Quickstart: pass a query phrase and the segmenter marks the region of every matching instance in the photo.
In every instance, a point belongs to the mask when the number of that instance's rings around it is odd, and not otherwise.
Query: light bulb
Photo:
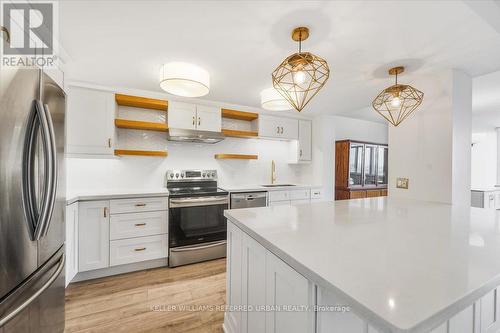
[[[399,107],[401,104],[401,99],[398,97],[394,97],[391,101],[391,106],[395,107]]]
[[[295,84],[303,84],[305,82],[306,78],[306,74],[302,71],[297,71],[293,73],[293,77]]]

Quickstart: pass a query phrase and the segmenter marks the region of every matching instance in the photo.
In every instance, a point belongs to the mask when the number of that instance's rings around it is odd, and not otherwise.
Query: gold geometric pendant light
[[[309,29],[306,27],[298,27],[292,31],[292,39],[299,43],[298,52],[293,54],[288,57],[273,71],[272,76],[273,86],[296,110],[300,112],[325,84],[329,77],[330,70],[326,61],[322,58],[309,52],[301,52],[301,43],[309,37]]]
[[[409,85],[398,84],[397,79],[398,74],[404,73],[404,67],[400,66],[389,69],[389,75],[395,75],[396,79],[395,84],[385,89],[376,97],[372,103],[373,108],[394,126],[398,126],[405,119],[422,103],[423,99],[424,93]]]

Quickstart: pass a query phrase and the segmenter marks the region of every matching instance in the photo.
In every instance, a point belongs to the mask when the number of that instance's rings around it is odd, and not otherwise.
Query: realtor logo
[[[24,55],[49,56],[53,54],[54,36],[53,37],[54,23],[54,12],[53,3],[47,2],[13,2],[5,3],[2,4],[3,16],[3,26],[9,31],[10,37],[10,42],[5,37],[3,40],[3,55]]]

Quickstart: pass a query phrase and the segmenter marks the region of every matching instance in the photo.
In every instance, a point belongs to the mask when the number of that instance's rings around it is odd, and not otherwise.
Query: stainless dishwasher
[[[251,192],[235,193],[231,193],[230,198],[230,208],[233,209],[245,208],[262,207],[267,207],[267,191],[260,191],[258,192]]]

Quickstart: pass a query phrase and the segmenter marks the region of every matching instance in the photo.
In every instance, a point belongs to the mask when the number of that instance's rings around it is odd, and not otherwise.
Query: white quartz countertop
[[[370,319],[391,332],[419,332],[428,331],[468,306],[480,297],[500,284],[500,215],[495,211],[389,197],[317,203],[300,205],[231,210],[226,211],[225,215],[239,227],[299,272],[320,286],[335,292],[360,315]]]
[[[473,191],[483,192],[500,191],[500,187],[498,186],[493,186],[489,187],[477,187],[470,189]]]
[[[67,201],[67,205],[68,205],[77,201],[105,200],[114,199],[132,198],[141,197],[159,197],[168,196],[169,192],[166,188],[156,188],[154,189],[131,189],[95,190],[89,191],[91,190],[74,191],[68,192],[66,196]]]
[[[229,185],[225,184],[223,185],[219,185],[219,187],[229,192],[237,192],[260,191],[267,191],[290,190],[297,190],[311,188],[320,188],[322,187],[317,185],[299,184],[295,184],[292,186],[279,186],[267,187],[260,185],[255,184],[235,185]]]

